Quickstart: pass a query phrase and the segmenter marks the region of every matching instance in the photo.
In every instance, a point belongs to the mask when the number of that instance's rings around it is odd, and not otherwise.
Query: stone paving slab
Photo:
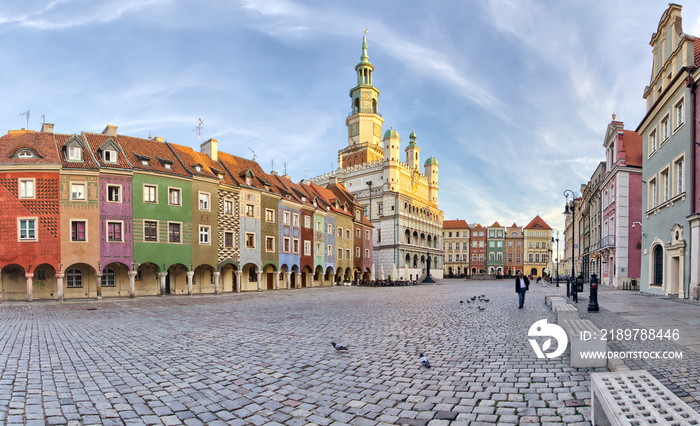
[[[523,309],[519,309],[510,281],[480,281],[446,280],[437,285],[377,288],[342,287],[206,296],[178,296],[62,302],[0,302],[0,424],[145,424],[149,425],[216,424],[331,424],[373,425],[380,424],[502,424],[564,422],[587,424],[590,412],[590,372],[607,370],[570,368],[568,354],[556,359],[537,359],[526,334],[533,323],[544,318],[553,324],[555,315],[541,302],[546,287],[532,284]],[[418,353],[424,352],[433,366],[429,369],[419,366]],[[490,302],[458,303],[483,293]],[[349,347],[348,352],[336,352],[329,343],[333,340]],[[583,400],[583,406],[566,406],[569,400]]]

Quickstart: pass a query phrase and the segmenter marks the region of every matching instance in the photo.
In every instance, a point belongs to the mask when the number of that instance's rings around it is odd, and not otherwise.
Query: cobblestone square
[[[510,281],[482,281],[445,280],[438,285],[376,288],[342,287],[188,297],[152,297],[64,302],[0,303],[0,424],[159,424],[338,425],[409,424],[413,425],[554,423],[589,424],[590,372],[595,370],[570,368],[568,351],[558,359],[538,360],[526,338],[531,323],[544,318],[554,323],[554,315],[543,303],[544,286],[533,284],[521,311]],[[429,370],[420,366],[418,353],[424,352],[433,366]],[[459,303],[483,293],[490,302]],[[330,345],[331,340],[350,347],[347,352],[336,352]],[[583,407],[569,402],[582,399]]]

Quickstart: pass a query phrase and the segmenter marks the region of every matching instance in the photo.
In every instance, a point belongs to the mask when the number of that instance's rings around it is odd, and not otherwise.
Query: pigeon
[[[332,345],[336,351],[347,351],[348,349],[347,347],[340,345],[336,344],[335,342],[331,342]]]
[[[483,308],[480,306],[478,306],[478,309],[482,311],[486,309],[487,308]]]
[[[487,302],[488,304],[489,300],[490,299],[482,299],[483,302]]]
[[[420,363],[423,367],[430,368],[431,366],[427,358],[421,351],[420,355]]]
[[[460,299],[460,304],[461,304],[465,303],[461,300]]]
[[[470,299],[473,301],[478,297],[476,296],[474,296]]]

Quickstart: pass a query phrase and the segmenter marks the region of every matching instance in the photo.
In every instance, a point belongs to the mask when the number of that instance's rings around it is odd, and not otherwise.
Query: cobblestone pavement
[[[589,296],[588,285],[576,305],[579,309],[581,318],[589,319],[601,328],[617,330],[651,329],[664,332],[678,330],[678,339],[643,339],[638,334],[637,339],[617,339],[609,340],[609,346],[613,351],[628,352],[682,352],[682,359],[623,359],[625,365],[632,370],[643,369],[648,371],[693,408],[700,411],[700,356],[700,331],[697,327],[700,323],[700,302],[693,300],[654,296],[633,291],[624,291],[601,286],[598,297],[600,312],[588,312]],[[558,289],[551,285],[550,290],[558,291],[565,295],[565,284]]]
[[[376,288],[343,287],[192,297],[180,296],[94,301],[0,303],[0,424],[174,424],[323,425],[425,424],[429,425],[547,423],[589,424],[590,369],[570,369],[568,352],[557,360],[537,360],[526,335],[532,323],[545,317],[553,323],[553,314],[543,303],[544,286],[532,284],[524,309],[519,310],[511,281],[471,282],[445,279],[440,285]],[[458,300],[482,293],[491,300],[479,311],[476,303],[460,304]],[[419,366],[418,353],[423,351],[434,366],[428,370]],[[336,352],[329,343],[333,340],[349,347],[349,352]]]

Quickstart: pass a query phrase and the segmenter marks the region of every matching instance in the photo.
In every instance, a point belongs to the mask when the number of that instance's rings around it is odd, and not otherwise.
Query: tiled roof
[[[541,229],[550,230],[552,229],[538,214],[528,225],[523,228],[526,229]]]
[[[63,168],[70,169],[88,169],[97,170],[98,166],[93,158],[91,150],[88,145],[85,144],[85,140],[79,135],[63,134],[54,134],[54,138],[59,157],[61,159]],[[83,147],[80,161],[72,160],[68,160],[66,148],[65,150],[63,145],[73,137],[75,137],[80,140],[80,143]]]
[[[150,171],[182,176],[192,176],[183,167],[173,152],[166,143],[154,140],[118,135],[117,139],[127,157],[128,161],[133,165],[134,170]],[[158,158],[165,159],[172,161],[171,169],[166,169],[165,166]],[[149,165],[145,166],[141,163],[139,157],[146,157],[150,158]]]
[[[501,227],[501,226],[497,221],[495,222],[490,226],[493,227]]]
[[[264,176],[265,173],[257,162],[239,157],[219,151],[218,156],[219,161],[228,171],[231,175],[232,179],[240,186],[247,186],[244,175],[249,169],[256,178],[253,179],[250,186],[262,190],[266,189],[257,176]]]
[[[117,163],[107,163],[103,161],[103,158],[98,151],[103,144],[112,138],[119,147],[119,144],[117,138],[112,136],[100,133],[82,132],[83,140],[87,142],[95,157],[99,166],[104,167],[117,168],[129,170],[131,167],[124,154],[121,150],[117,150]]]
[[[200,157],[200,153],[195,152],[191,147],[189,147],[171,143],[167,143],[179,158],[187,171],[193,175],[218,179],[218,175],[211,170],[207,161]],[[201,165],[201,172],[199,172],[195,169],[195,165]],[[208,158],[206,154],[201,155]]]
[[[456,220],[444,220],[443,223],[443,229],[468,229],[469,227],[468,223],[464,220],[460,220],[458,219]]]
[[[61,164],[54,140],[54,134],[41,132],[27,131],[11,131],[0,138],[0,164]],[[28,148],[35,152],[39,157],[29,158],[10,158],[21,148]]]

